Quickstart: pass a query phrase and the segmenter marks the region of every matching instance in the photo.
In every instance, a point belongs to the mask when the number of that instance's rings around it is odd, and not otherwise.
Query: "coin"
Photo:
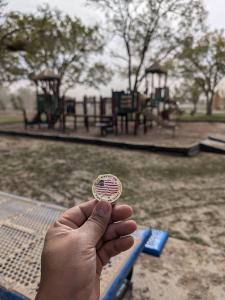
[[[93,183],[92,187],[92,191],[94,198],[100,201],[102,200],[107,201],[112,203],[116,201],[121,196],[122,192],[122,186],[121,182],[116,176],[109,174],[105,174],[103,175],[99,175],[95,180]]]

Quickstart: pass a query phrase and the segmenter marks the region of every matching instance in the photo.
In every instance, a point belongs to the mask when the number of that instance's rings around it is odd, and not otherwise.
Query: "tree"
[[[24,104],[23,99],[19,96],[11,95],[10,99],[12,106],[14,110],[20,110],[24,108]]]
[[[205,15],[206,14],[201,0],[87,0],[89,4],[94,4],[101,8],[105,11],[107,21],[109,28],[113,35],[118,37],[117,46],[118,51],[114,53],[116,57],[122,59],[126,64],[126,75],[128,79],[129,90],[137,90],[141,84],[145,77],[145,67],[151,65],[154,61],[162,62],[170,55],[179,48],[180,43],[195,30],[196,32],[202,26]],[[121,54],[121,50],[118,46],[122,42],[125,53]]]
[[[180,75],[187,80],[192,80],[194,83],[194,85],[199,87],[204,95],[206,100],[206,111],[208,115],[212,115],[212,109],[213,99],[215,94],[214,90],[217,84],[222,78],[225,74],[225,37],[222,31],[215,31],[213,32],[208,32],[199,38],[190,37],[183,42],[183,47],[182,52],[177,55],[178,62],[177,63],[177,69]]]
[[[19,40],[14,37],[23,29],[18,26],[20,24],[12,24],[12,21],[8,22],[8,16],[4,13],[4,9],[6,5],[5,1],[0,0],[0,86],[5,82],[11,82],[19,79],[24,73],[24,69],[20,65],[18,51],[24,50],[24,45],[25,45],[24,41]],[[13,17],[18,16],[16,12]]]
[[[20,53],[20,58],[21,66],[26,69],[26,74],[37,73],[47,68],[51,69],[58,73],[61,77],[61,82],[63,93],[64,94],[71,88],[78,84],[91,86],[97,88],[99,84],[105,84],[110,80],[111,76],[110,70],[106,68],[104,64],[96,60],[96,55],[102,54],[104,46],[104,41],[97,26],[90,27],[83,25],[79,19],[75,17],[73,18],[64,14],[58,10],[52,9],[48,6],[44,6],[39,8],[36,15],[30,14],[24,14],[18,15],[12,12],[9,16],[9,22],[11,21],[14,26],[22,29],[14,35],[14,42],[18,42],[26,41],[25,51]]]
[[[172,94],[173,94],[171,98],[180,103],[187,101],[193,104],[193,107],[191,111],[191,115],[192,115],[196,114],[197,110],[197,106],[199,102],[200,98],[202,94],[202,91],[198,84],[193,80],[189,80],[191,79],[187,80],[183,80],[182,83],[179,84],[179,88],[177,85],[175,88]]]
[[[1,20],[3,16],[3,12],[5,4],[3,0],[0,0],[0,16]]]
[[[52,9],[48,6],[38,7],[37,14],[25,14],[12,12],[4,16],[0,33],[0,39],[2,47],[0,47],[0,82],[11,82],[23,78],[27,78],[30,73],[37,73],[47,68],[52,69],[60,75],[63,95],[70,89],[77,84],[82,84],[98,88],[99,84],[106,84],[111,79],[112,73],[102,62],[98,62],[96,58],[96,54],[102,54],[104,46],[104,41],[102,35],[100,34],[98,26],[89,27],[82,24],[80,20],[76,17],[72,18],[55,9]]]

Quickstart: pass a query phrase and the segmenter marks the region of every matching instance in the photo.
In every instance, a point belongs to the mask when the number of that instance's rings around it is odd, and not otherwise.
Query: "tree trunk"
[[[132,87],[131,76],[132,76],[131,72],[132,74],[131,69],[131,56],[129,55],[128,70],[128,74],[129,88],[129,92],[131,92]]]
[[[207,115],[212,115],[211,107],[209,101],[207,104]]]
[[[208,116],[212,115],[212,107],[214,95],[214,93],[212,92],[210,93],[209,91],[209,94],[207,96],[207,104],[206,111],[207,115],[210,115]]]
[[[132,65],[132,61],[130,48],[129,39],[128,41],[124,35],[124,40],[127,53],[128,57],[128,87],[130,92],[131,92],[132,86],[132,79],[131,81],[132,73],[132,69],[131,71]]]
[[[195,101],[193,103],[193,108],[191,112],[191,115],[194,116],[197,112],[197,103],[199,102]]]
[[[197,102],[195,102],[194,105],[194,114],[198,113],[197,112]]]

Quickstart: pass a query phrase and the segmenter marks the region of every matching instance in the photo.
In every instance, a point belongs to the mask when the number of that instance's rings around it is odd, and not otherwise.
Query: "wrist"
[[[91,296],[94,296],[89,294],[86,289],[84,289],[81,291],[80,291],[77,293],[74,291],[70,293],[69,292],[69,291],[58,286],[56,286],[44,285],[40,284],[35,300],[81,300],[88,300],[95,299],[95,296],[94,298]]]

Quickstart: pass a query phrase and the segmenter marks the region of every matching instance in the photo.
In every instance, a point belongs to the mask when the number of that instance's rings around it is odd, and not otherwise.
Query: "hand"
[[[36,300],[98,300],[100,296],[100,276],[103,266],[107,264],[110,258],[120,253],[129,249],[133,244],[133,237],[127,236],[136,230],[136,222],[126,219],[132,216],[132,210],[130,206],[124,205],[116,205],[112,207],[110,203],[103,201],[92,200],[67,210],[49,230],[46,236],[42,257],[41,280],[39,289]]]

